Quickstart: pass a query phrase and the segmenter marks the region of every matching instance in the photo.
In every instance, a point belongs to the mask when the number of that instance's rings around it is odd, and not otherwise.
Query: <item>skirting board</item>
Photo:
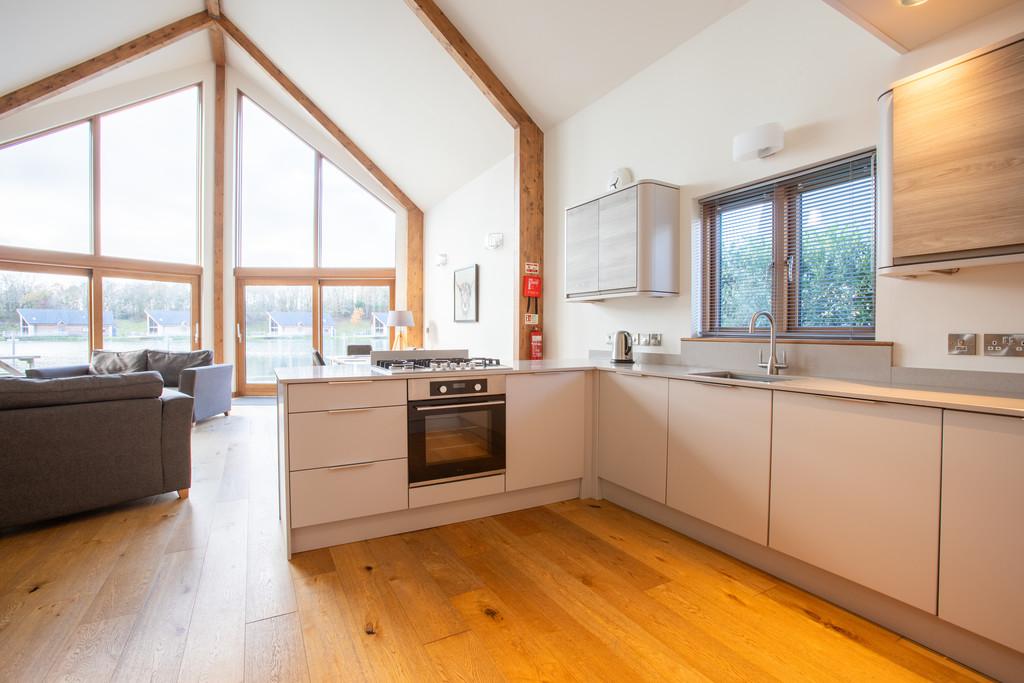
[[[555,484],[418,508],[295,529],[291,531],[291,552],[294,553],[449,524],[577,498],[580,494],[580,479]]]
[[[801,561],[735,535],[607,481],[600,479],[599,488],[603,498],[751,565],[996,679],[1008,683],[1024,683],[1024,654],[1013,650],[941,620],[937,617]]]

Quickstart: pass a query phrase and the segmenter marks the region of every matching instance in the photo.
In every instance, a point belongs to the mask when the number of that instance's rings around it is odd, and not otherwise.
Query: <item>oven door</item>
[[[505,396],[502,394],[408,402],[408,447],[409,481],[411,487],[504,472],[505,466]]]

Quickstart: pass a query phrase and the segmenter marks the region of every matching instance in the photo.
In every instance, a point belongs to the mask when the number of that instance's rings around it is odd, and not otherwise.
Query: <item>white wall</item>
[[[517,234],[514,198],[514,160],[511,155],[426,211],[424,219],[424,310],[427,327],[424,341],[427,348],[467,348],[472,355],[494,357],[506,362],[513,360],[513,346],[516,333],[515,323]],[[453,271],[475,263],[479,265],[479,323],[454,323]],[[491,251],[485,247],[486,235],[495,232],[504,233],[504,247]],[[447,266],[437,266],[439,253],[448,253]]]
[[[678,353],[678,338],[692,335],[690,292],[665,300],[623,299],[594,304],[564,302],[563,263],[564,208],[601,193],[608,171],[621,166],[631,167],[637,177],[661,179],[682,185],[682,283],[692,281],[690,227],[696,211],[695,197],[878,144],[876,98],[893,80],[1024,30],[1024,2],[908,54],[899,55],[819,0],[752,0],[546,134],[545,339],[548,357],[578,357],[604,345],[606,334],[619,328],[664,334],[663,353]],[[881,279],[878,288],[878,340],[895,340],[897,364],[1024,372],[1024,362],[1015,359],[948,357],[945,353],[945,331],[1024,331],[1024,265],[962,272],[950,278],[927,278],[910,282]],[[786,149],[771,159],[740,163],[731,160],[731,139],[735,133],[768,121],[778,121],[786,128]]]

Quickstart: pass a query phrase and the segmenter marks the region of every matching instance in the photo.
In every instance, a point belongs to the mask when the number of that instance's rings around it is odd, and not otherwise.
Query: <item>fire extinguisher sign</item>
[[[524,270],[526,275],[540,275],[540,264],[533,262],[526,262]]]
[[[524,325],[539,325],[539,315],[535,313],[526,313],[524,316]]]

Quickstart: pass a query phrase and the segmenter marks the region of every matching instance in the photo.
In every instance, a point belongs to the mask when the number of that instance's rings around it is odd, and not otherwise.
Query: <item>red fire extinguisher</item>
[[[543,347],[542,334],[539,328],[534,328],[529,332],[530,352],[530,360],[542,360],[543,356]]]

